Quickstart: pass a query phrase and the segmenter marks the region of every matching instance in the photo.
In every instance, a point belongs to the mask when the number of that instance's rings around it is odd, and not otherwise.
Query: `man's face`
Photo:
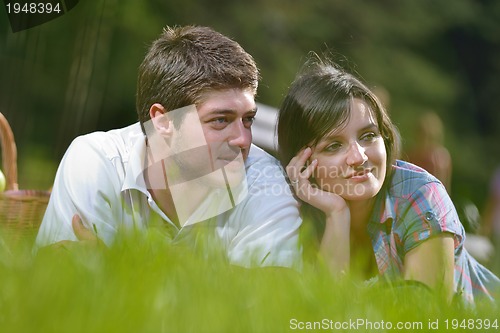
[[[252,138],[251,128],[256,112],[253,90],[229,89],[218,91],[211,91],[202,96],[201,102],[197,106],[197,114],[193,112],[187,114],[172,138],[172,146],[176,152],[174,159],[179,169],[180,180],[190,180],[201,177],[217,186],[222,186],[220,170],[224,169],[224,177],[232,186],[241,181],[244,171],[244,162],[248,156]],[[204,137],[206,144],[194,149],[187,150],[183,147],[191,146],[193,142],[200,142],[200,137]],[[219,171],[214,177],[208,176],[215,171]]]

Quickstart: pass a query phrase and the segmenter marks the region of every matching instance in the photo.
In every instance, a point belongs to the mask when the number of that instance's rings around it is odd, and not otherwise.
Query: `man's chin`
[[[243,159],[239,155],[236,159],[232,160],[226,160],[220,159],[216,161],[215,167],[218,169],[222,168],[226,170],[226,172],[243,171],[244,171],[245,166],[244,165]]]
[[[219,172],[216,172],[208,177],[204,177],[203,183],[210,188],[214,189],[218,188],[223,189],[231,188],[235,188],[239,186],[243,183],[245,178],[245,174],[240,171],[230,171],[223,169],[219,169]]]
[[[245,171],[243,168],[235,169],[229,169],[225,168],[225,173],[227,180],[227,182],[230,187],[236,187],[238,186],[244,181],[245,177]]]

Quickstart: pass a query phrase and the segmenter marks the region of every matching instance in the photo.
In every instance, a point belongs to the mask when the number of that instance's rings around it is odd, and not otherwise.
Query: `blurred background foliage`
[[[405,149],[412,147],[419,139],[413,128],[417,118],[424,110],[434,110],[443,120],[445,127],[445,145],[450,151],[453,161],[452,197],[458,200],[471,200],[481,208],[488,192],[488,183],[494,168],[500,164],[500,118],[497,101],[500,91],[500,2],[493,0],[349,0],[256,0],[252,1],[234,0],[147,0],[81,0],[78,5],[62,17],[25,31],[12,33],[6,13],[0,13],[0,109],[11,123],[18,147],[21,188],[50,188],[59,161],[72,139],[80,134],[123,126],[135,122],[135,89],[137,69],[150,42],[156,38],[164,25],[208,25],[238,41],[256,60],[261,70],[262,79],[258,97],[259,102],[278,107],[286,90],[309,51],[333,53],[349,69],[359,74],[368,85],[384,93],[386,103],[402,134]]]

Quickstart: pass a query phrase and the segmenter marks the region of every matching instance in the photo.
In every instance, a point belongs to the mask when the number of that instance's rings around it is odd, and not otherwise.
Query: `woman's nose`
[[[346,162],[348,166],[354,166],[352,167],[363,165],[367,160],[368,159],[365,153],[365,148],[361,146],[358,142],[353,142],[349,147],[348,154],[347,152]]]

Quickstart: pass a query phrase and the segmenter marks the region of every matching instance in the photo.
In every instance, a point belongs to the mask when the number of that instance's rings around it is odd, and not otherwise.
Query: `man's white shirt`
[[[119,229],[142,230],[151,226],[152,221],[158,221],[172,232],[174,238],[183,237],[190,232],[191,226],[201,216],[218,204],[216,191],[206,199],[191,216],[193,222],[188,221],[179,229],[158,206],[147,189],[142,173],[146,151],[146,140],[138,122],[127,127],[106,132],[96,132],[76,138],[67,150],[58,168],[50,200],[36,240],[36,248],[67,240],[77,240],[71,225],[73,214],[79,214],[89,230],[94,230],[107,245],[111,245]],[[254,266],[281,266],[290,267],[300,265],[301,255],[298,232],[301,224],[298,205],[291,192],[278,161],[259,147],[252,145],[245,166],[247,191],[245,198],[232,209],[225,211],[209,221],[197,223],[212,228],[231,263],[247,267]]]

